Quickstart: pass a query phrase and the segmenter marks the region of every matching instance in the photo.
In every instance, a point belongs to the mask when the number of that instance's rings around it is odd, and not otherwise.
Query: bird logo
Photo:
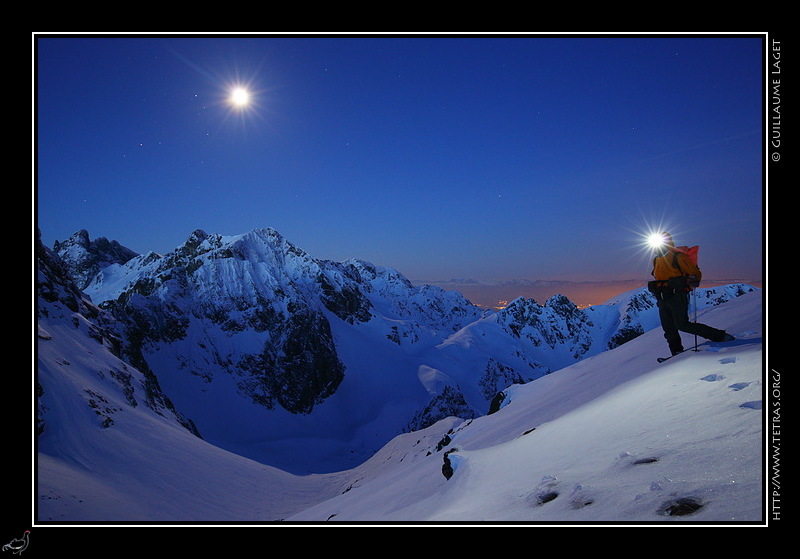
[[[16,539],[16,538],[2,547],[3,551],[11,551],[15,554],[20,554],[27,548],[29,541],[29,537],[30,531],[26,530],[22,538]]]

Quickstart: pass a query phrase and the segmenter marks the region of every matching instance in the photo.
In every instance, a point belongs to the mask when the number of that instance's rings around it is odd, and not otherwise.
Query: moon
[[[243,108],[249,105],[250,101],[250,94],[245,88],[241,87],[237,87],[232,90],[229,98],[232,105],[236,107]]]

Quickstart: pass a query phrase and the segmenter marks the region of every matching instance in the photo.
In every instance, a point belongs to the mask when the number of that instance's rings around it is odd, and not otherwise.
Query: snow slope
[[[725,346],[703,344],[699,353],[688,352],[660,365],[655,361],[667,348],[657,329],[621,346],[526,384],[509,387],[501,411],[469,421],[449,418],[426,429],[397,436],[370,459],[356,468],[330,474],[294,475],[215,447],[146,407],[126,405],[124,392],[104,392],[103,409],[113,410],[114,428],[102,428],[78,395],[86,388],[88,366],[80,366],[82,354],[99,384],[104,372],[122,366],[110,352],[77,337],[69,324],[49,323],[38,341],[39,374],[52,397],[39,399],[48,405],[48,427],[38,439],[36,512],[38,522],[289,522],[500,522],[701,521],[759,521],[762,517],[762,294],[758,290],[701,313],[699,320],[726,329],[741,339]],[[670,516],[660,512],[670,500],[694,498],[703,506],[689,516]],[[449,479],[442,475],[445,453],[454,471]],[[436,383],[435,370],[420,371],[424,381]],[[299,441],[307,453],[314,451],[314,441]]]
[[[699,352],[688,352],[659,365],[654,358],[666,349],[660,331],[654,330],[627,344],[522,386],[512,387],[501,411],[469,422],[454,422],[449,444],[437,452],[416,450],[418,434],[400,436],[360,469],[364,481],[355,489],[295,515],[289,520],[457,522],[648,522],[686,520],[709,522],[762,520],[762,294],[756,291],[700,315],[699,320],[735,332],[739,340],[728,344],[701,344]],[[669,504],[692,502],[702,506],[690,515],[668,515]],[[454,449],[448,456],[454,471],[449,480],[442,473],[445,452]]]

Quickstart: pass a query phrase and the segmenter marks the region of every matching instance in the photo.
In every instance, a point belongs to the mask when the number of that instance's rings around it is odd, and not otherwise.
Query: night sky
[[[271,226],[316,258],[342,260],[353,257],[394,268],[416,282],[461,278],[484,281],[523,278],[585,281],[641,278],[646,282],[650,269],[639,242],[649,227],[668,228],[678,244],[698,245],[705,277],[761,280],[763,233],[764,36],[734,37],[494,37],[269,37],[124,37],[34,36],[35,223],[47,246],[85,228],[92,238],[108,237],[138,252],[169,252],[197,229],[229,236]],[[249,88],[250,104],[236,108],[228,98],[235,84]]]

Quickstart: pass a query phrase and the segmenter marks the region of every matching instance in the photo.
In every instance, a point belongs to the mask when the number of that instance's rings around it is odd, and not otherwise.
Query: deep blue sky
[[[35,69],[37,165],[37,223],[48,246],[83,228],[139,251],[167,252],[182,243],[195,228],[228,235],[271,226],[315,257],[336,260],[354,257],[396,268],[413,280],[529,278],[584,280],[647,278],[649,268],[637,242],[648,225],[666,224],[680,244],[700,244],[702,269],[708,278],[762,279],[763,37],[658,37],[589,38],[219,37],[35,38]],[[226,89],[238,80],[249,84],[255,99],[249,110],[236,113],[226,101]]]

